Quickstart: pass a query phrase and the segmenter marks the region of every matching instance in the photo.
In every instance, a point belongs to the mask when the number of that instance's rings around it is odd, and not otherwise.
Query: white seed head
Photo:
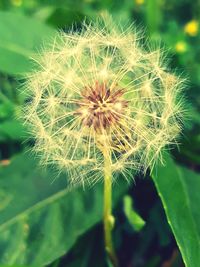
[[[155,51],[145,49],[140,42],[139,34],[133,26],[124,31],[113,23],[104,21],[103,26],[97,22],[88,26],[84,25],[81,32],[58,33],[51,46],[44,49],[37,61],[38,69],[27,78],[26,88],[28,99],[24,114],[28,124],[36,140],[34,150],[40,153],[43,164],[55,164],[59,170],[68,172],[71,183],[94,183],[103,176],[104,162],[102,151],[106,150],[111,156],[111,166],[114,177],[119,172],[127,176],[130,170],[145,170],[153,165],[157,159],[161,159],[161,150],[165,146],[176,142],[176,138],[181,129],[182,103],[179,97],[183,82],[180,78],[169,72],[163,61],[163,56],[160,48]]]

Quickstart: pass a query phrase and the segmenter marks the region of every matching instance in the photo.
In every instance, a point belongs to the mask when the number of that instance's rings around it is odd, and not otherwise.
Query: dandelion
[[[163,147],[176,142],[176,137],[181,128],[181,102],[179,98],[179,92],[182,87],[182,80],[169,72],[163,61],[164,57],[160,48],[156,50],[145,50],[140,43],[141,32],[137,33],[133,26],[125,30],[104,19],[104,25],[98,22],[88,25],[83,25],[81,32],[59,33],[50,46],[46,47],[36,62],[37,70],[28,77],[26,88],[28,99],[25,109],[26,122],[30,127],[32,133],[35,137],[35,149],[41,156],[42,164],[56,164],[59,171],[66,171],[71,183],[93,184],[104,178],[104,217],[106,249],[114,265],[117,266],[115,255],[111,239],[111,234],[113,219],[111,212],[111,191],[112,181],[120,173],[127,179],[133,175],[133,171],[144,170],[153,166],[156,160],[162,160],[161,153]]]
[[[195,20],[192,20],[187,23],[186,24],[184,28],[185,33],[186,33],[191,36],[193,37],[197,35],[198,33],[199,25],[198,21],[194,19]]]
[[[138,5],[143,5],[145,1],[143,0],[135,0],[135,3]]]
[[[178,41],[175,45],[175,50],[178,51],[176,52],[181,54],[187,51],[187,44],[183,41]]]
[[[11,2],[13,5],[18,7],[22,5],[23,1],[21,0],[11,0]]]

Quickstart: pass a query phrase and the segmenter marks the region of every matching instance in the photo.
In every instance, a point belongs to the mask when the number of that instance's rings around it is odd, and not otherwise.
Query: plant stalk
[[[112,177],[111,164],[110,153],[105,151],[103,152],[104,158],[104,236],[105,248],[109,258],[114,267],[119,267],[112,240],[112,230],[114,226],[114,218],[112,214]]]

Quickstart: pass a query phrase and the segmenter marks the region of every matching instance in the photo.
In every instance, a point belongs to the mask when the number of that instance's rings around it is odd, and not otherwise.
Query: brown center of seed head
[[[79,107],[76,111],[75,114],[80,117],[83,126],[93,127],[94,131],[100,132],[104,130],[109,130],[113,126],[115,126],[119,122],[123,115],[128,104],[128,101],[124,99],[123,95],[125,91],[123,89],[113,88],[109,88],[105,83],[101,83],[96,82],[94,86],[90,86],[85,88],[81,94],[82,98],[77,101]]]

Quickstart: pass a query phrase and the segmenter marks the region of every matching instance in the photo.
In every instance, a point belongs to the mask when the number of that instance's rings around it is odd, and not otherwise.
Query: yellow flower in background
[[[11,0],[11,3],[15,6],[21,6],[22,4],[22,0]]]
[[[186,23],[186,24],[184,28],[185,33],[186,33],[191,36],[196,36],[198,32],[199,26],[199,24],[197,20],[191,20],[190,22]]]
[[[141,5],[144,4],[144,0],[135,0],[135,2],[137,5]]]
[[[178,41],[175,46],[175,48],[176,52],[181,53],[182,53],[186,52],[187,48],[187,44],[183,41]]]

